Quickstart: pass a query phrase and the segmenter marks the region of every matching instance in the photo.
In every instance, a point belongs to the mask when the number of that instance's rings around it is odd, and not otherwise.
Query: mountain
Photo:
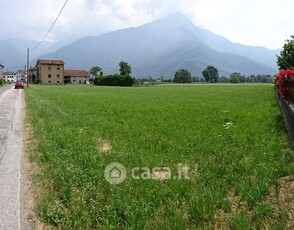
[[[275,55],[279,52],[276,50],[271,50],[261,47],[247,46],[231,42],[227,39],[195,25],[186,17],[178,12],[162,19],[137,27],[124,29],[111,32],[95,37],[86,37],[63,47],[54,52],[43,55],[39,58],[45,58],[64,59],[67,69],[89,69],[93,66],[98,65],[102,68],[105,74],[115,73],[118,72],[118,65],[121,60],[128,62],[132,67],[132,74],[137,77],[157,76],[169,77],[173,76],[176,70],[180,68],[188,69],[195,76],[201,76],[203,69],[208,65],[214,65],[219,71],[221,75],[228,75],[233,72],[239,72],[246,75],[255,74],[272,74],[276,72]]]
[[[18,69],[23,69],[26,62],[26,54],[21,50],[9,41],[5,40],[7,41],[0,41],[0,63],[4,65],[5,66],[5,70],[10,71],[14,71]]]
[[[220,52],[231,53],[239,55],[244,56],[254,61],[270,67],[272,68],[276,68],[276,55],[279,54],[280,50],[270,50],[266,48],[257,46],[250,46],[244,45],[237,43],[233,43],[229,40],[221,36],[215,34],[211,32],[200,27],[195,26],[192,22],[180,13],[176,13],[167,17],[166,20],[175,24],[183,25],[187,28],[192,32],[193,32],[195,36],[210,48]]]
[[[30,40],[14,39],[10,39],[8,40],[4,40],[0,41],[0,63],[4,65],[5,67],[5,71],[16,71],[20,69],[24,69],[27,63],[27,49],[29,46],[30,50],[30,59],[34,59],[42,55],[56,50],[62,46],[62,44],[60,43],[46,42],[42,42],[42,46],[41,44],[38,48],[39,49],[31,50],[35,47],[40,43],[37,41]]]

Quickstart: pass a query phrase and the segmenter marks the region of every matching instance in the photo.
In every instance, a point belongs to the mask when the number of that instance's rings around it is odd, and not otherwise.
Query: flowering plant
[[[277,91],[281,98],[286,98],[289,90],[288,86],[288,82],[290,79],[294,79],[294,70],[290,69],[286,69],[288,70],[282,70],[275,76],[274,83],[277,89]]]

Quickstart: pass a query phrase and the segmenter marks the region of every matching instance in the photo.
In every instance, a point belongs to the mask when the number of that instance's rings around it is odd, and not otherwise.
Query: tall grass
[[[281,226],[281,220],[274,215],[264,215],[265,210],[271,210],[271,204],[262,206],[270,189],[282,176],[291,174],[293,157],[286,134],[281,124],[281,115],[275,99],[272,86],[264,84],[248,85],[170,85],[151,87],[128,88],[77,86],[33,86],[25,90],[27,109],[27,120],[31,123],[37,144],[31,158],[39,167],[37,177],[42,189],[42,196],[39,201],[37,212],[42,221],[53,228],[62,229],[185,229],[212,228],[217,224],[227,224],[232,228],[240,229],[249,226],[258,226],[263,220],[271,218],[271,224]],[[175,180],[136,180],[131,177],[131,170],[135,167],[140,167],[140,173],[143,173],[142,167],[170,167],[174,173],[179,164],[189,166],[189,179]],[[109,184],[104,177],[104,167],[113,162],[119,162],[127,168],[127,179],[119,185]],[[221,209],[226,217],[222,221],[217,217]]]

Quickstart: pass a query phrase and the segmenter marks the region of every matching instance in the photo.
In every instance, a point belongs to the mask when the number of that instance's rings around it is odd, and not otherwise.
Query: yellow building
[[[36,64],[37,70],[37,77],[39,80],[41,84],[64,84],[64,61],[62,60],[45,60],[39,59]]]

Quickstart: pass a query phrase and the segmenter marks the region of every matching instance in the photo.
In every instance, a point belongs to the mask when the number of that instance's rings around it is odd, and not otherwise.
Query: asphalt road
[[[23,100],[22,96],[23,90],[19,89],[14,89],[12,84],[0,88],[0,230],[17,230],[21,228],[20,223],[20,174],[22,147],[22,138]]]

